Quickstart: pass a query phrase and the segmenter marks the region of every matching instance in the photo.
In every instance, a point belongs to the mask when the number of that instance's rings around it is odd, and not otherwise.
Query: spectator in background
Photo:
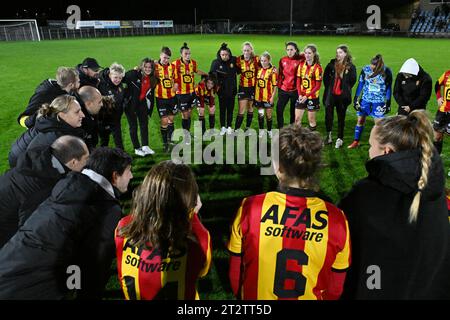
[[[280,130],[280,135],[273,138],[273,150],[279,150],[279,160],[273,162],[274,170],[279,182],[279,191],[248,197],[243,200],[232,226],[228,250],[231,252],[229,274],[232,290],[236,297],[246,300],[304,299],[313,300],[338,299],[342,292],[346,271],[350,264],[350,237],[346,218],[343,212],[333,205],[331,200],[319,192],[319,185],[315,177],[320,167],[321,160],[322,140],[319,133],[293,124]]]
[[[117,227],[115,236],[118,276],[126,300],[141,300],[166,299],[191,300],[198,299],[196,284],[197,279],[206,275],[210,267],[211,261],[211,242],[209,233],[201,223],[198,215],[201,205],[197,184],[190,168],[183,164],[176,164],[170,161],[165,161],[152,167],[145,177],[143,182],[133,194],[131,213],[120,221]],[[139,263],[127,263],[130,259],[139,261]]]
[[[124,110],[124,87],[122,83],[122,80],[125,74],[125,70],[123,66],[117,63],[113,63],[110,67],[101,71],[100,76],[100,82],[98,88],[102,95],[110,97],[112,102],[102,109],[99,115],[99,124],[100,146],[108,146],[111,132],[112,133],[115,145],[117,148],[124,149],[121,126],[121,120]]]
[[[27,150],[24,154],[20,156],[16,167],[8,171],[0,177],[0,248],[9,240],[24,223],[35,209],[49,196],[55,184],[61,179],[70,171],[75,171],[80,172],[85,165],[89,154],[86,144],[79,138],[71,136],[62,136],[54,141],[50,147]]]
[[[65,135],[71,135],[83,138],[85,134],[81,127],[84,116],[80,106],[75,97],[66,94],[58,97],[52,101],[51,105],[44,105],[39,109],[35,126],[29,129],[20,136],[13,144],[8,157],[11,169],[16,166],[17,160],[28,148],[43,147],[50,146],[58,137]]]
[[[154,101],[154,90],[157,84],[157,79],[155,75],[155,65],[153,60],[149,58],[144,58],[141,62],[138,68],[133,69],[126,72],[123,82],[126,84],[125,95],[125,99],[126,103],[125,108],[125,112],[129,125],[129,130],[131,139],[136,155],[142,156],[151,155],[155,153],[149,146],[148,120],[150,111],[153,107]],[[139,141],[137,130],[138,122],[139,124],[142,145]]]
[[[212,62],[210,70],[218,80],[218,90],[220,115],[220,119],[221,129],[220,133],[221,135],[234,133],[232,127],[233,113],[235,102],[235,97],[237,93],[237,83],[236,78],[238,70],[236,63],[236,57],[232,55],[230,48],[228,47],[226,43],[223,43],[217,53],[217,58]]]
[[[417,62],[414,58],[410,58],[403,64],[396,78],[395,82],[393,95],[399,107],[398,112],[399,115],[407,115],[414,110],[421,109],[426,109],[427,104],[431,96],[432,88],[432,79]]]
[[[73,68],[63,67],[59,67],[56,76],[56,80],[52,79],[44,80],[36,89],[34,94],[30,99],[25,111],[20,114],[17,120],[21,126],[28,128],[32,128],[35,124],[37,113],[43,104],[49,104],[57,97],[61,95],[75,93],[78,89],[80,85],[80,80],[77,71]]]
[[[258,70],[259,61],[259,57],[255,55],[253,45],[248,41],[243,43],[242,48],[243,54],[237,57],[236,64],[240,75],[239,80],[239,92],[237,93],[239,106],[238,114],[236,119],[235,130],[240,129],[242,124],[245,112],[247,112],[246,127],[247,129],[251,127],[253,116],[253,106],[255,95],[255,90],[256,74]]]
[[[88,86],[98,87],[100,81],[99,74],[102,68],[98,63],[96,59],[92,58],[86,58],[82,63],[77,65],[76,68],[79,74],[80,80],[80,88],[87,85]]]
[[[4,246],[0,252],[0,299],[49,299],[53,300],[67,298],[69,293],[67,282],[70,275],[67,271],[70,265],[80,266],[81,288],[77,293],[77,297],[101,299],[104,287],[110,275],[110,269],[114,253],[114,230],[122,215],[118,195],[127,191],[128,183],[132,177],[131,168],[131,158],[120,149],[105,148],[97,148],[90,156],[85,169],[81,173],[73,172],[56,184],[49,198],[42,203],[19,230]]]
[[[98,115],[103,105],[103,98],[99,90],[92,86],[86,85],[79,89],[78,93],[81,109],[81,110],[85,116],[82,121],[82,125],[81,127],[84,131],[84,139],[90,151],[92,150],[97,146],[98,142],[98,134],[99,130],[98,119]]]
[[[323,76],[323,81],[325,88],[323,97],[323,101],[325,105],[325,117],[327,136],[325,143],[330,145],[332,142],[332,131],[334,112],[335,107],[338,119],[338,131],[335,148],[340,148],[343,144],[344,131],[347,108],[352,103],[352,89],[356,81],[356,69],[352,61],[352,57],[349,51],[348,46],[344,45],[339,45],[336,50],[336,58],[331,60],[326,67]]]
[[[286,104],[290,101],[290,124],[294,123],[295,119],[295,105],[298,98],[298,93],[296,85],[297,83],[297,72],[300,62],[305,60],[304,54],[299,52],[298,43],[292,42],[287,42],[285,46],[287,55],[279,60],[279,65],[277,86],[278,84],[278,99],[276,107],[278,127],[278,130],[284,126],[284,112]]]
[[[446,203],[444,171],[440,157],[434,151],[432,126],[425,113],[416,109],[407,116],[399,115],[383,119],[376,123],[371,132],[370,139],[369,160],[366,164],[368,177],[356,183],[351,190],[342,200],[339,206],[347,215],[352,239],[353,255],[352,264],[344,292],[348,299],[399,299],[403,300],[449,298],[448,290],[442,297],[441,288],[448,287],[449,282],[448,269],[442,270],[444,261],[450,257],[449,244],[450,228]],[[369,266],[377,265],[381,273],[381,290],[372,290],[367,286]],[[445,281],[436,281],[439,274],[445,270],[446,275]]]

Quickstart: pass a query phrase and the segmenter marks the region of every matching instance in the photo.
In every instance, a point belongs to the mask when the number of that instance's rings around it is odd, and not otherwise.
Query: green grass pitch
[[[337,45],[344,43],[350,47],[358,72],[377,53],[383,54],[387,66],[391,67],[395,77],[402,64],[407,58],[414,57],[435,81],[444,71],[450,69],[449,57],[450,43],[447,39],[419,39],[375,37],[301,36],[290,38],[283,36],[246,35],[172,35],[145,37],[5,43],[0,43],[0,72],[2,79],[0,86],[0,173],[8,169],[7,157],[11,144],[24,131],[16,122],[17,116],[25,107],[36,86],[44,79],[54,76],[58,66],[74,66],[87,57],[95,57],[104,68],[116,61],[122,64],[128,69],[135,67],[143,57],[158,58],[161,46],[169,46],[172,50],[174,59],[178,58],[179,49],[185,41],[190,46],[193,59],[197,60],[200,69],[207,72],[221,43],[227,42],[235,56],[241,53],[241,44],[245,41],[252,41],[257,54],[269,51],[276,66],[280,57],[284,55],[284,43],[288,40],[296,40],[301,48],[310,43],[317,44],[323,68],[334,56]],[[227,257],[225,246],[229,231],[229,224],[243,197],[268,191],[276,187],[277,183],[273,177],[259,176],[259,168],[254,165],[194,165],[203,203],[201,214],[205,226],[210,230],[213,243],[213,265],[209,275],[198,283],[201,299],[232,299],[227,277]],[[356,150],[348,150],[345,146],[352,141],[356,119],[355,112],[350,106],[347,113],[344,148],[337,150],[332,146],[325,146],[323,154],[324,167],[320,176],[322,190],[337,202],[350,188],[354,182],[366,175],[364,165],[368,157],[368,138],[373,121],[369,119],[362,137],[362,147]],[[157,152],[153,158],[135,158],[133,165],[134,178],[130,189],[139,184],[150,167],[155,163],[168,158],[162,154],[158,114],[154,112],[150,122],[150,146]],[[109,283],[105,298],[122,298],[115,273]],[[123,134],[126,150],[134,155],[128,132],[128,125],[124,116],[123,121]],[[446,169],[450,169],[450,149],[447,140],[444,144],[443,158]],[[325,135],[324,112],[322,108],[318,113],[318,130]],[[437,107],[434,93],[428,105],[430,120],[434,117]],[[125,212],[129,206],[130,192],[124,201]],[[391,115],[397,111],[397,105],[393,100]],[[176,127],[181,127],[181,120],[177,117]],[[257,122],[254,118],[253,127],[257,128]],[[289,116],[286,107],[285,122]],[[335,121],[334,138],[337,129]],[[219,124],[217,113],[216,128]],[[198,115],[194,112],[194,120]]]

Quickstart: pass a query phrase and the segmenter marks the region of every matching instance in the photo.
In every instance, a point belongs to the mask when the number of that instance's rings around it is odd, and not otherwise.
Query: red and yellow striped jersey
[[[298,69],[297,74],[298,87],[299,95],[305,96],[309,99],[314,99],[319,98],[319,94],[323,71],[320,64],[314,64],[310,66],[306,61],[302,61],[299,65]]]
[[[447,206],[448,210],[449,220],[450,222],[450,196],[447,196]]]
[[[438,79],[439,88],[437,88],[436,93],[438,99],[442,97],[443,99],[443,103],[441,107],[439,107],[439,111],[444,112],[450,112],[450,70],[448,70]],[[441,87],[443,87],[443,96],[441,93]]]
[[[155,63],[155,74],[158,80],[155,90],[155,97],[158,98],[169,99],[174,97],[175,93],[173,92],[174,76],[174,67],[172,63],[168,63],[167,65],[162,65],[159,63]]]
[[[319,300],[323,298],[322,293],[327,289],[332,272],[345,271],[350,265],[350,239],[347,219],[342,211],[329,202],[321,199],[315,192],[298,189],[288,189],[286,193],[272,192],[247,198],[243,200],[233,224],[228,249],[232,254],[241,254],[242,278],[240,293],[242,299],[261,299],[265,300],[282,299],[305,300]]]
[[[239,85],[242,87],[253,87],[255,86],[256,78],[256,73],[258,69],[259,60],[259,56],[255,56],[249,60],[247,61],[245,60],[243,55],[242,55],[238,57],[237,58],[236,62],[238,70],[240,74],[240,80]]]
[[[275,88],[277,84],[277,71],[275,67],[271,66],[266,69],[262,68],[258,69],[257,74],[256,81],[255,96],[255,100],[261,102],[269,102],[273,94]]]
[[[215,104],[215,90],[213,87],[210,91],[208,89],[205,82],[203,81],[196,86],[195,91],[196,95],[199,100],[200,104],[200,107],[203,108],[205,107],[205,103],[209,105],[210,106],[214,106]]]
[[[139,248],[131,244],[128,239],[118,236],[118,229],[123,227],[130,223],[132,216],[126,216],[120,221],[116,230],[115,236],[117,263],[119,280],[126,299],[131,300],[172,299],[198,299],[196,284],[197,279],[206,275],[211,263],[211,242],[209,233],[204,227],[195,213],[192,219],[192,234],[196,240],[188,240],[188,250],[175,255],[163,257],[158,249]]]
[[[198,72],[197,62],[191,59],[188,63],[183,62],[181,58],[173,62],[174,68],[174,80],[178,85],[178,89],[176,93],[179,94],[189,94],[195,91],[194,74]]]

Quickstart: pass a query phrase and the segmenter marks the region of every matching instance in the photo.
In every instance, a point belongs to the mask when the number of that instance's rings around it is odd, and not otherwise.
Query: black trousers
[[[235,96],[219,96],[219,101],[220,121],[221,127],[231,127],[232,125],[233,117],[233,113],[235,102]]]
[[[276,107],[278,129],[281,129],[284,125],[284,111],[287,104],[290,100],[290,124],[294,123],[295,119],[295,106],[296,102],[298,99],[298,92],[296,91],[289,92],[279,89],[278,94],[278,99]]]
[[[113,111],[114,112],[106,121],[102,121],[99,125],[99,129],[100,145],[103,146],[109,146],[109,138],[111,133],[112,133],[115,145],[117,148],[124,149],[122,137],[121,124],[121,120],[123,113],[123,107],[120,107]]]
[[[325,111],[325,120],[327,133],[332,131],[334,115],[334,109],[336,109],[338,120],[338,138],[343,139],[344,133],[345,122],[346,112],[348,106],[347,102],[343,100],[340,96],[333,96],[331,104],[326,106]]]
[[[142,101],[136,101],[135,103],[131,102],[125,109],[125,113],[129,124],[129,128],[130,136],[134,149],[139,149],[141,146],[139,142],[137,130],[138,120],[139,124],[142,146],[148,146],[148,116],[149,110],[145,99]]]

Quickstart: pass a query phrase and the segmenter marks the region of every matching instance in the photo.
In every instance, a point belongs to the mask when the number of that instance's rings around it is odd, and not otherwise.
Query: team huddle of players
[[[209,129],[215,129],[215,96],[219,98],[221,129],[208,134],[232,134],[241,127],[246,113],[246,128],[251,128],[254,107],[258,110],[259,135],[268,135],[279,150],[279,158],[274,163],[274,170],[279,183],[279,190],[244,198],[232,224],[227,248],[230,253],[229,275],[232,291],[240,299],[338,299],[343,292],[351,298],[447,298],[449,278],[445,271],[450,262],[448,250],[449,232],[442,163],[433,145],[433,127],[423,111],[427,101],[416,104],[410,101],[413,94],[422,96],[422,90],[409,94],[400,106],[405,114],[386,118],[390,108],[392,75],[379,54],[362,71],[358,80],[347,46],[338,46],[334,59],[322,70],[316,46],[308,44],[301,53],[294,41],[286,44],[287,55],[281,58],[278,69],[273,66],[268,51],[256,56],[250,42],[244,42],[242,56],[234,57],[226,44],[222,44],[208,74],[200,70],[186,43],[180,48],[181,58],[171,63],[171,49],[162,47],[158,61],[146,58],[139,67],[128,71],[116,63],[101,71],[95,59],[87,58],[75,71],[69,68],[59,68],[57,82],[46,81],[30,100],[30,106],[19,117],[19,122],[31,128],[16,141],[17,151],[30,143],[36,147],[64,135],[79,135],[93,151],[98,144],[94,134],[99,134],[101,146],[107,146],[112,132],[117,148],[123,149],[120,124],[122,113],[126,113],[136,155],[154,154],[148,145],[148,116],[154,101],[160,117],[160,130],[165,152],[171,148],[175,114],[181,113],[182,127],[187,133],[185,141],[189,144],[192,112],[198,105],[202,131],[206,133],[205,109],[209,109]],[[188,166],[165,161],[153,166],[134,193],[130,214],[118,222],[114,235],[119,279],[126,299],[197,299],[196,279],[207,274],[212,262],[211,237],[198,215],[201,205],[198,187],[193,173]],[[366,167],[370,176],[358,183],[337,207],[320,192],[316,177],[321,166],[321,153],[324,143],[317,130],[316,113],[320,108],[319,93],[324,82],[324,102],[328,115],[336,108],[339,124],[336,148],[342,147],[345,110],[352,100],[351,89],[359,81],[353,101],[358,117],[352,148],[358,147],[366,116],[377,119],[370,135],[369,161]],[[437,81],[435,86],[439,107],[434,125],[435,139],[450,131],[450,70]],[[405,84],[422,85],[423,70],[409,58],[399,73],[405,77],[394,89],[394,95],[405,96]],[[383,271],[383,291],[372,291],[366,287],[366,269],[371,264],[379,264]],[[275,95],[279,95],[276,107],[279,135],[272,135],[272,112]],[[283,109],[290,100],[291,125],[284,126]],[[53,101],[36,113],[36,106],[42,102],[44,88],[47,98],[56,95]],[[113,195],[115,190],[98,174],[90,172],[101,185]],[[231,126],[236,94],[240,103],[234,130]],[[310,128],[301,127],[301,120],[306,111]],[[331,143],[331,130],[328,119],[325,143]],[[141,145],[137,137],[137,121],[141,130]],[[204,77],[196,86],[195,73]],[[122,181],[114,175],[112,186]],[[54,127],[42,132],[49,123]],[[130,158],[125,164],[130,171]],[[8,260],[4,249],[2,259]]]

